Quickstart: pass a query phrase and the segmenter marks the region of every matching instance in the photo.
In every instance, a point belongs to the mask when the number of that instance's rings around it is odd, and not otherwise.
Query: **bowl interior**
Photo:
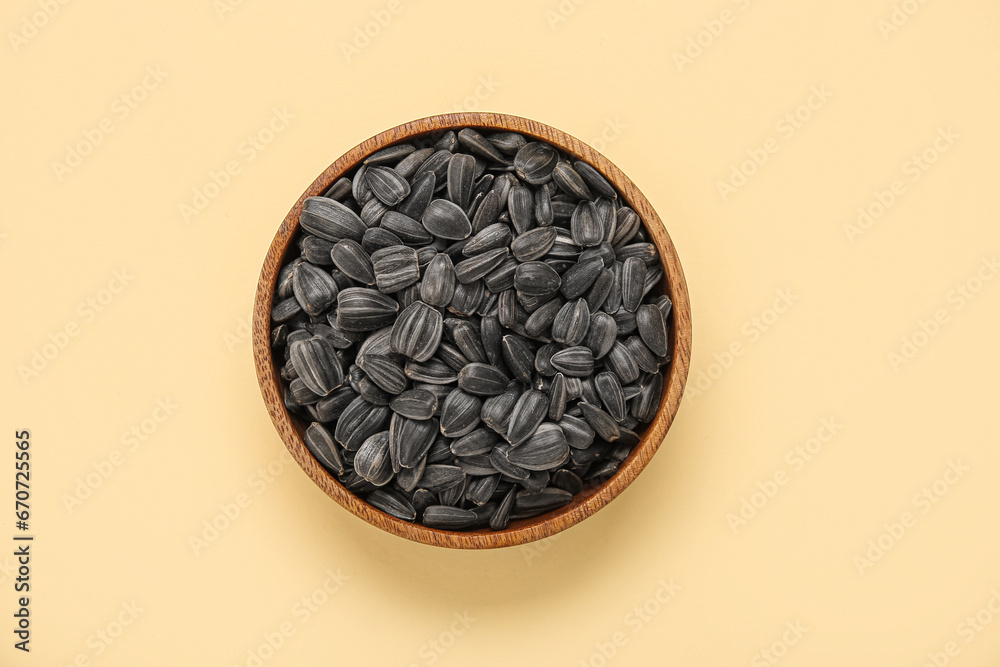
[[[626,175],[596,150],[553,127],[515,116],[481,113],[459,113],[424,118],[387,130],[348,151],[316,178],[290,210],[272,242],[261,273],[254,306],[253,347],[259,383],[269,414],[290,453],[316,484],[341,505],[359,517],[389,532],[423,543],[456,548],[487,548],[518,545],[549,536],[575,524],[607,504],[635,479],[661,443],[677,410],[689,367],[691,329],[689,304],[685,278],[672,243],[653,207]],[[372,152],[401,141],[415,141],[461,127],[512,131],[549,143],[565,153],[590,163],[612,183],[624,201],[637,212],[659,253],[665,276],[652,291],[669,296],[674,305],[667,332],[673,357],[667,369],[659,409],[653,421],[638,432],[640,441],[607,481],[584,489],[566,506],[535,517],[511,521],[505,530],[447,531],[407,522],[376,509],[346,489],[314,459],[303,441],[306,424],[288,412],[283,403],[279,364],[275,364],[270,345],[270,314],[277,275],[289,252],[293,252],[303,200],[318,195]]]

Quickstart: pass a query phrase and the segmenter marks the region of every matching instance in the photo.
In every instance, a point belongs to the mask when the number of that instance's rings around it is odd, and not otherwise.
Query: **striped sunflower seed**
[[[547,414],[548,406],[548,396],[538,391],[526,390],[519,398],[512,411],[508,429],[507,438],[513,447],[519,445],[532,436]]]
[[[389,418],[390,411],[388,407],[372,405],[360,396],[350,403],[337,421],[334,433],[334,439],[349,451],[356,451],[368,437],[382,430]]]
[[[291,363],[299,378],[310,391],[319,396],[326,396],[344,384],[344,376],[341,363],[332,344],[325,338],[321,336],[312,336],[305,340],[297,340],[289,345]]]
[[[662,395],[663,376],[659,374],[654,374],[648,382],[644,383],[638,395],[632,399],[630,406],[630,411],[633,416],[641,422],[651,422],[659,409],[659,405]]]
[[[620,428],[614,418],[606,412],[599,408],[585,402],[579,404],[583,417],[599,437],[608,442],[612,442],[618,439],[620,435]]]
[[[549,388],[549,406],[547,415],[550,420],[557,422],[563,418],[568,398],[565,377],[563,373],[557,373],[553,378]]]
[[[425,390],[411,389],[402,392],[392,399],[389,406],[394,414],[414,420],[430,420],[437,410],[438,402],[436,395]]]
[[[371,257],[378,290],[384,293],[390,293],[397,292],[414,283],[420,279],[419,265],[416,251],[410,247],[401,245],[377,250]]]
[[[360,243],[350,239],[343,239],[333,246],[330,253],[333,261],[337,268],[353,280],[366,285],[371,285],[375,283],[375,275],[370,256]],[[376,231],[380,228],[372,228],[367,231]]]
[[[575,208],[571,218],[570,228],[574,243],[582,247],[598,246],[603,240],[603,229],[600,216],[594,203],[589,201],[581,201]]]
[[[401,367],[387,356],[368,353],[358,359],[359,365],[365,373],[366,377],[372,381],[381,389],[389,394],[398,395],[406,388],[407,379]]]
[[[390,419],[389,438],[390,455],[394,472],[398,472],[403,468],[416,468],[426,456],[435,441],[438,429],[437,420],[413,420],[394,413]]]
[[[499,439],[497,435],[490,430],[484,427],[478,427],[470,433],[454,440],[450,444],[450,448],[453,454],[460,457],[464,457],[489,453],[497,443]]]
[[[532,185],[540,185],[552,179],[552,173],[558,162],[558,153],[550,145],[540,142],[530,142],[519,149],[514,158],[513,162],[517,176]]]
[[[639,377],[639,368],[634,358],[628,349],[623,343],[616,341],[606,356],[606,364],[609,369],[616,374],[623,385],[633,382]]]
[[[365,500],[375,508],[402,520],[411,522],[415,521],[417,513],[412,504],[400,493],[392,489],[378,488],[367,495]]]
[[[590,311],[586,300],[582,299],[569,301],[558,311],[552,323],[552,339],[571,347],[580,345],[586,336],[590,323]],[[594,353],[590,353],[591,359]]]
[[[452,240],[461,240],[470,236],[472,232],[471,222],[462,208],[450,201],[441,199],[435,199],[428,204],[421,218],[421,222],[426,230],[435,237]]]
[[[417,220],[400,212],[390,210],[383,215],[379,223],[380,227],[389,231],[401,239],[402,243],[414,246],[422,246],[431,243],[434,238]]]
[[[535,261],[530,261],[521,264],[516,268],[514,276],[514,286],[518,291],[528,295],[550,295],[559,290],[562,285],[562,279],[556,271],[543,262]]]
[[[337,325],[345,331],[363,332],[376,330],[392,324],[395,320],[399,306],[395,300],[379,291],[365,288],[347,288],[339,292],[337,298]]]
[[[468,210],[471,199],[476,169],[476,159],[471,155],[460,153],[455,153],[449,162],[447,173],[447,195],[449,200],[460,207],[463,211]]]
[[[602,259],[595,257],[575,264],[562,275],[561,291],[567,299],[575,299],[585,294],[594,283],[604,267],[604,263]]]
[[[526,384],[530,383],[534,364],[535,355],[529,343],[522,337],[515,334],[510,334],[502,337],[502,353],[506,367],[512,374],[514,378]]]
[[[365,225],[357,214],[339,201],[322,197],[309,197],[304,201],[299,220],[300,226],[305,230],[323,239],[335,242],[347,238],[360,242],[366,229]]]
[[[295,268],[292,279],[294,297],[306,313],[314,317],[320,316],[335,300],[339,290],[331,275],[319,267],[307,262],[303,262]]]
[[[419,362],[425,362],[431,358],[438,349],[443,332],[443,317],[439,311],[421,301],[416,301],[401,312],[393,325],[389,339],[391,350]]]
[[[617,198],[617,193],[604,176],[588,163],[580,160],[573,161],[573,167],[575,171],[589,187],[591,191],[595,192],[600,196],[612,199]]]
[[[626,310],[634,313],[638,307],[643,295],[646,275],[646,267],[642,260],[637,257],[629,257],[623,261],[621,277],[622,293],[622,307]]]
[[[305,431],[304,440],[307,447],[313,455],[320,463],[325,468],[334,474],[339,476],[344,474],[345,466],[333,437],[323,425],[314,421]]]
[[[482,279],[493,270],[509,256],[510,250],[506,247],[489,250],[459,262],[455,267],[455,273],[457,278],[461,283],[466,284]]]
[[[439,253],[430,261],[425,271],[423,280],[420,286],[421,299],[428,305],[442,307],[447,306],[454,296],[456,276],[452,260],[447,254]]]
[[[481,134],[470,128],[464,128],[457,133],[458,142],[469,149],[473,154],[491,161],[502,164],[506,164],[506,160],[496,147],[485,138]]]
[[[502,530],[506,528],[509,522],[510,515],[516,496],[516,487],[512,487],[506,494],[498,506],[494,514],[490,517],[489,527],[493,530]]]
[[[460,389],[456,388],[449,393],[442,406],[440,425],[440,432],[447,437],[454,438],[466,435],[473,431],[480,422],[482,403],[478,398]]]
[[[467,476],[460,467],[452,465],[430,464],[425,467],[425,471],[418,484],[420,488],[424,488],[434,492],[439,493],[462,482]]]
[[[617,376],[611,372],[603,372],[596,375],[594,379],[597,395],[606,410],[617,423],[625,419],[626,412],[625,395]]]
[[[422,513],[422,523],[428,527],[446,530],[459,530],[467,528],[475,524],[478,518],[476,514],[470,510],[446,505],[432,505],[425,508]]]
[[[401,239],[389,230],[382,227],[372,227],[367,229],[362,239],[361,244],[362,248],[369,254],[379,249],[402,244]]]
[[[389,451],[389,431],[382,431],[372,435],[365,440],[357,451],[353,463],[355,471],[363,478],[371,484],[377,487],[384,486],[390,482],[393,476],[393,471]]]
[[[502,223],[494,223],[482,229],[475,234],[462,249],[462,254],[466,257],[473,257],[487,251],[498,249],[506,249],[511,243],[513,236],[509,226]]]
[[[489,476],[478,477],[470,481],[466,493],[466,497],[469,501],[478,506],[482,506],[489,502],[500,481],[500,474],[487,475]]]
[[[525,330],[529,337],[539,339],[546,335],[564,304],[563,300],[558,297],[554,297],[538,308],[530,315],[524,325]]]
[[[588,449],[593,443],[596,435],[594,430],[585,419],[567,414],[558,422],[567,440],[568,444],[575,449]]]
[[[623,207],[618,210],[616,217],[616,225],[614,234],[611,240],[612,245],[617,249],[629,243],[634,237],[641,226],[641,220],[635,211],[628,207]]]
[[[458,384],[459,388],[470,394],[481,396],[494,396],[502,394],[511,381],[501,370],[491,365],[484,363],[470,363],[461,370],[458,375]]]
[[[520,445],[511,447],[507,454],[508,460],[513,464],[530,471],[544,471],[561,466],[569,457],[569,447],[565,436],[559,426],[553,423],[541,423],[533,435]]]
[[[551,359],[551,363],[556,370],[563,373],[567,376],[580,377],[586,377],[593,373],[594,367],[594,354],[588,347],[582,346],[569,347],[554,354]]]

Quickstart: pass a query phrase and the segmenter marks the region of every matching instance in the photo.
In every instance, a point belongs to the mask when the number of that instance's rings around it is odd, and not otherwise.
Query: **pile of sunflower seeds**
[[[511,520],[535,516],[562,507],[585,488],[606,481],[639,442],[638,430],[657,415],[669,356],[670,299],[657,293],[664,274],[657,251],[636,212],[624,204],[610,183],[592,165],[567,157],[551,146],[511,132],[482,133],[468,128],[419,141],[396,144],[375,152],[321,195],[304,200],[297,247],[280,270],[273,302],[271,342],[281,366],[286,409],[309,423],[304,440],[315,458],[350,491],[389,515],[441,529],[504,529]]]

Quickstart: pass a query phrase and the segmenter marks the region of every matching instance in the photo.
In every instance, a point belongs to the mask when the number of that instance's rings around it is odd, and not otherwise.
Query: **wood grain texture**
[[[397,126],[368,139],[336,160],[306,189],[281,223],[267,253],[258,283],[253,314],[252,340],[256,370],[262,396],[275,428],[294,459],[324,492],[356,516],[388,532],[425,544],[454,548],[472,549],[514,546],[545,538],[570,527],[598,511],[616,497],[638,476],[662,443],[679,406],[689,369],[691,346],[691,323],[688,291],[681,265],[670,237],[652,206],[631,180],[603,155],[574,137],[542,123],[515,116],[492,113],[456,113],[428,117]],[[640,435],[641,441],[609,481],[579,493],[569,505],[540,516],[511,522],[505,531],[484,530],[468,532],[438,530],[398,519],[378,510],[348,491],[314,459],[302,440],[306,424],[291,416],[284,406],[279,375],[270,347],[270,314],[277,275],[298,228],[298,221],[305,198],[319,195],[366,156],[393,143],[433,132],[464,127],[514,131],[552,144],[568,154],[590,163],[613,184],[625,200],[640,216],[660,254],[666,281],[659,288],[674,302],[670,341],[673,355],[657,417]]]

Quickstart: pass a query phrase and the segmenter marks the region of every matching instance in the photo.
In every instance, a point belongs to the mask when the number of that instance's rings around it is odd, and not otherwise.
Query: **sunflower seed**
[[[443,319],[440,312],[421,301],[416,301],[401,312],[393,325],[390,337],[390,346],[392,350],[418,362],[424,362],[430,359],[438,349],[443,331]]]
[[[662,313],[664,321],[667,322],[672,309],[672,303],[669,297],[665,295],[662,295],[655,300],[654,304]]]
[[[610,372],[603,372],[596,375],[594,379],[597,395],[608,413],[618,422],[624,420],[626,413],[625,396],[620,382],[615,374]]]
[[[457,464],[468,476],[485,476],[497,473],[490,460],[489,455],[483,454],[477,454],[475,455],[465,456],[457,458]]]
[[[288,387],[291,393],[293,399],[298,405],[303,406],[317,402],[323,397],[311,391],[296,373],[296,377],[290,382]]]
[[[396,395],[402,392],[406,387],[407,379],[400,366],[386,356],[368,353],[358,359],[359,365],[364,371],[368,379],[372,380],[379,388],[390,394]]]
[[[520,134],[512,132],[500,132],[489,135],[488,140],[503,153],[510,155],[514,155],[522,147],[527,143],[526,139]]]
[[[549,181],[558,161],[558,154],[552,147],[547,144],[539,142],[531,142],[520,148],[516,154],[513,162],[517,176],[523,179],[531,185],[539,185]]]
[[[587,449],[594,441],[596,435],[594,431],[586,421],[582,418],[566,414],[558,422],[570,446],[575,449]]]
[[[272,307],[271,316],[272,321],[277,322],[283,322],[292,318],[301,312],[301,307],[296,298],[292,297],[278,302]]]
[[[533,435],[520,445],[511,447],[506,454],[508,460],[513,464],[530,471],[545,471],[562,465],[567,459],[569,455],[569,447],[565,436],[557,424],[549,423],[541,423]]]
[[[495,191],[491,190],[484,194],[475,209],[472,221],[472,228],[473,232],[478,233],[496,223],[499,218],[501,206],[499,198]]]
[[[429,420],[435,414],[438,404],[437,397],[428,391],[416,389],[410,389],[402,392],[392,399],[389,406],[395,414],[414,420]]]
[[[371,154],[364,160],[364,164],[384,165],[396,163],[416,151],[416,147],[408,143],[399,143],[387,147]]]
[[[641,224],[641,220],[634,210],[628,207],[622,207],[617,211],[615,232],[611,240],[612,245],[617,249],[623,246],[633,239]]]
[[[430,173],[435,176],[435,180],[439,183],[443,183],[446,177],[447,171],[452,155],[450,150],[439,149],[427,158],[424,163],[419,166],[413,176],[413,182],[420,178],[425,174]]]
[[[327,339],[321,336],[313,336],[305,340],[294,341],[289,347],[291,362],[299,378],[310,391],[319,396],[326,396],[343,384],[344,378],[343,370],[335,349]]]
[[[563,306],[563,299],[556,297],[551,299],[533,312],[524,324],[525,331],[530,337],[538,339],[545,336]]]
[[[623,343],[616,341],[607,355],[606,360],[607,367],[616,374],[623,385],[628,384],[636,380],[639,376],[639,368],[632,354],[629,350]]]
[[[549,184],[544,184],[535,192],[535,217],[536,221],[539,226],[551,226],[554,222],[554,214],[552,206]]]
[[[535,354],[526,340],[515,334],[510,334],[502,337],[502,352],[505,364],[515,379],[525,383],[530,383],[534,362]]]
[[[561,291],[567,299],[575,299],[585,294],[591,287],[604,268],[603,260],[595,257],[575,264],[562,275]]]
[[[395,517],[403,520],[413,522],[416,518],[417,511],[404,496],[392,489],[387,489],[379,488],[366,496],[366,501],[374,507]]]
[[[593,202],[587,201],[581,201],[575,208],[571,218],[570,228],[573,240],[577,245],[584,247],[598,246],[603,240],[603,229],[597,209]]]
[[[500,249],[506,249],[511,243],[513,236],[509,226],[502,223],[494,223],[484,228],[475,234],[462,249],[462,254],[466,257],[472,257],[491,250]]]
[[[581,344],[587,333],[590,323],[590,312],[587,303],[583,298],[568,302],[557,312],[552,324],[552,339],[568,346],[577,346]],[[594,354],[590,352],[591,360]]]
[[[320,422],[332,422],[338,419],[343,413],[347,406],[356,396],[355,392],[349,387],[341,387],[333,392],[328,396],[321,399],[314,405]]]
[[[413,493],[413,506],[420,516],[426,508],[432,505],[436,505],[438,502],[437,494],[434,493],[425,489],[417,488]]]
[[[460,467],[452,465],[430,464],[425,467],[424,473],[419,482],[419,487],[438,493],[460,483],[465,479],[466,475]]]
[[[553,183],[566,193],[578,199],[590,200],[594,197],[584,181],[568,162],[560,162],[556,164],[551,175]]]
[[[330,252],[333,247],[333,242],[311,235],[304,235],[300,240],[299,244],[302,255],[305,261],[315,265],[328,266],[332,263]]]
[[[442,341],[438,349],[437,357],[450,367],[457,372],[470,362],[462,353],[459,349],[446,341]]]
[[[453,389],[443,403],[440,424],[441,433],[445,436],[455,438],[463,436],[473,431],[480,421],[480,416],[482,404],[479,399],[460,389]]]
[[[378,225],[384,215],[390,208],[377,198],[373,197],[364,206],[361,211],[360,216],[363,223],[369,228]]]
[[[371,484],[377,487],[384,486],[390,482],[394,474],[389,453],[389,431],[381,431],[370,436],[362,443],[354,458],[354,469],[359,475]]]
[[[500,474],[496,474],[487,476],[474,478],[469,484],[466,493],[466,498],[475,505],[482,506],[489,502],[500,481]]]
[[[513,509],[513,515],[519,517],[533,516],[557,509],[571,502],[573,495],[562,489],[554,487],[549,487],[536,492],[522,491],[517,493]]]
[[[414,420],[406,418],[398,414],[393,414],[390,420],[389,437],[389,445],[393,470],[398,473],[401,468],[412,468],[418,465],[424,458],[435,441],[438,429],[438,424],[435,419],[425,420]]]
[[[637,396],[633,398],[630,407],[631,414],[637,419],[642,422],[648,422],[652,421],[658,411],[662,393],[663,376],[655,373],[649,381],[645,383]]]
[[[466,317],[471,316],[477,312],[485,297],[485,288],[484,284],[481,280],[477,280],[470,283],[458,283],[455,288],[455,292],[448,308],[450,312]]]
[[[394,299],[375,290],[364,288],[350,288],[340,291],[337,297],[337,325],[345,331],[372,331],[390,325],[394,322],[399,306]]]
[[[494,469],[509,479],[520,482],[529,478],[529,471],[528,471],[510,462],[507,457],[510,450],[510,445],[503,443],[496,446],[489,456],[490,462]]]
[[[506,528],[508,524],[510,515],[516,496],[516,487],[512,487],[506,494],[504,498],[497,507],[495,512],[490,519],[489,526],[492,530],[502,530]]]
[[[617,198],[617,193],[604,176],[588,163],[580,160],[573,161],[573,167],[575,171],[585,182],[591,190],[604,197],[613,199]]]
[[[579,406],[585,420],[593,429],[597,435],[607,442],[612,442],[618,439],[620,435],[620,428],[611,415],[597,407],[585,402],[580,402]]]
[[[548,408],[548,397],[543,393],[532,390],[526,390],[519,398],[512,411],[508,429],[507,438],[513,447],[519,445],[532,436],[546,415]]]
[[[507,432],[511,413],[521,393],[521,389],[517,382],[510,382],[501,395],[489,397],[483,403],[481,411],[481,419],[488,427],[498,434],[505,435]]]
[[[411,247],[400,245],[374,251],[371,257],[378,290],[384,293],[390,293],[397,292],[418,281],[420,277],[419,265],[416,251]]]
[[[509,248],[503,247],[489,250],[459,262],[455,267],[455,273],[457,278],[461,283],[466,284],[480,280],[492,271],[510,255]]]
[[[469,128],[464,128],[458,132],[457,136],[459,143],[465,146],[473,153],[479,156],[498,163],[506,164],[506,160],[493,144],[476,131]]]
[[[452,441],[450,447],[453,454],[462,457],[484,454],[488,454],[493,448],[499,440],[498,436],[487,428],[479,427],[468,434]]]
[[[472,232],[472,225],[462,208],[448,200],[436,199],[429,203],[420,219],[424,227],[432,235],[443,239],[460,240],[469,237]]]
[[[637,257],[629,257],[623,261],[623,265],[621,277],[622,285],[622,307],[629,312],[635,312],[642,298],[646,275],[646,267],[642,260]]]
[[[534,227],[534,201],[532,190],[527,187],[519,185],[511,188],[508,194],[507,206],[511,219],[513,225],[518,234],[522,234]]]
[[[365,285],[371,285],[375,283],[375,275],[370,257],[361,244],[351,239],[343,239],[333,246],[330,253],[333,261],[337,268],[352,279]]]
[[[655,246],[652,243],[644,242],[634,243],[616,248],[616,258],[623,263],[626,259],[634,257],[642,260],[644,264],[648,265],[655,264],[658,260],[658,253]]]
[[[460,530],[471,526],[477,522],[477,515],[470,510],[444,505],[432,505],[425,508],[422,513],[422,523],[428,527],[449,530]]]
[[[305,312],[314,317],[321,315],[335,300],[339,290],[333,278],[324,270],[308,262],[303,262],[295,268],[292,279],[294,297]]]
[[[594,368],[594,358],[593,353],[589,348],[582,346],[573,346],[560,351],[553,355],[551,359],[551,363],[556,370],[563,373],[568,376],[579,377],[585,377],[591,374]]]
[[[351,180],[345,177],[341,177],[330,186],[323,194],[324,197],[336,200],[341,201],[352,193],[352,187]]]
[[[369,254],[379,249],[402,244],[401,239],[389,230],[382,227],[373,227],[367,229],[361,242],[361,247]]]
[[[464,210],[468,209],[471,199],[476,167],[476,160],[473,156],[462,153],[454,153],[449,163],[447,173],[447,195],[449,200]]]
[[[557,373],[553,378],[548,391],[549,397],[549,404],[547,416],[552,421],[557,422],[563,418],[568,398],[565,377],[562,373]]]
[[[555,293],[562,284],[562,279],[556,271],[543,262],[531,261],[520,264],[516,269],[514,276],[514,287],[520,292],[530,295],[546,295]]]
[[[482,346],[488,362],[496,367],[501,368],[503,364],[502,347],[502,328],[497,316],[483,316],[480,326],[480,334]]]
[[[458,376],[458,384],[459,388],[470,394],[482,396],[495,396],[503,393],[510,381],[498,368],[484,363],[471,363],[462,369]]]
[[[314,422],[305,430],[304,441],[307,447],[316,459],[328,470],[339,476],[343,474],[345,469],[344,462],[333,438],[327,429],[322,424]]]
[[[416,171],[434,152],[434,148],[423,148],[412,152],[405,156],[396,164],[394,168],[397,173],[404,178],[409,179],[414,175]]]
[[[349,451],[356,451],[367,438],[381,430],[388,419],[390,411],[387,407],[372,405],[359,396],[351,402],[337,421],[334,433],[334,439]]]
[[[453,383],[457,380],[457,374],[453,369],[442,361],[436,358],[432,358],[423,363],[418,363],[411,360],[407,361],[404,368],[404,372],[409,378],[415,382],[426,383],[436,385],[445,385]]]
[[[299,220],[300,226],[305,230],[321,238],[335,242],[347,237],[360,242],[364,234],[366,227],[359,216],[341,202],[323,197],[309,197],[304,201]]]

